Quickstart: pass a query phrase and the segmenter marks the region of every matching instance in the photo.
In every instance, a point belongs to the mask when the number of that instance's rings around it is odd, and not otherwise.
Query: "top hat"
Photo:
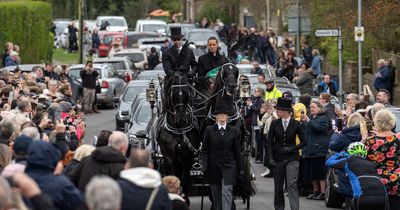
[[[171,27],[170,30],[170,35],[171,39],[181,39],[183,36],[181,32],[181,27]]]
[[[293,111],[292,104],[292,100],[287,98],[282,98],[281,96],[279,99],[278,97],[277,106],[276,104],[275,109],[289,111]]]
[[[229,109],[228,106],[223,103],[219,104],[217,104],[215,108],[214,114],[216,115],[219,114],[230,114],[228,113]]]

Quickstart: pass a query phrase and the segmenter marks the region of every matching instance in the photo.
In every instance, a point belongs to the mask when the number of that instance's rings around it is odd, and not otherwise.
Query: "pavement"
[[[251,197],[250,202],[250,209],[255,210],[274,210],[273,200],[274,192],[273,178],[268,178],[260,177],[260,174],[265,171],[265,167],[261,164],[252,164],[251,171],[256,175],[255,185],[257,188],[257,192],[255,196]],[[87,128],[86,135],[84,139],[84,144],[92,144],[94,135],[98,135],[99,132],[103,129],[111,130],[111,131],[115,130],[115,117],[116,109],[102,109],[100,114],[94,114],[86,115]],[[308,200],[304,197],[300,197],[300,210],[323,210],[332,209],[325,207],[324,201],[320,201]],[[190,197],[191,203],[190,210],[201,210],[201,199],[199,195],[195,197]],[[247,205],[238,200],[234,203],[236,203],[237,210],[245,210]],[[210,210],[210,202],[207,196],[206,198],[205,196],[203,210]],[[286,204],[285,210],[289,210],[290,209],[288,200],[286,195],[285,205]],[[252,163],[253,163],[254,159],[253,158]]]

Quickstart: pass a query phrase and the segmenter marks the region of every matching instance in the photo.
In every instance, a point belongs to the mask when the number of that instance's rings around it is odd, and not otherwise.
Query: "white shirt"
[[[220,130],[222,127],[225,131],[226,129],[226,124],[221,125],[221,124],[218,123],[218,129]]]
[[[181,45],[178,49],[177,47],[178,55],[179,55],[182,49],[182,47]]]

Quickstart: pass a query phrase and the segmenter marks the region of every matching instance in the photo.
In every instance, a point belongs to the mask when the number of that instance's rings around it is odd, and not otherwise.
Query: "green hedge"
[[[53,43],[53,40],[49,34],[49,32],[52,22],[52,9],[50,4],[44,2],[28,1],[14,1],[12,2],[0,2],[0,19],[2,23],[0,25],[0,48],[2,53],[6,42],[10,41],[20,46],[20,54],[22,63],[39,63],[43,61],[51,61],[51,51]]]

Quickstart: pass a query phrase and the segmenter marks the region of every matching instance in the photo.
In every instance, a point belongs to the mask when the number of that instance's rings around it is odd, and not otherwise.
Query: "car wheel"
[[[333,176],[334,176],[333,171],[331,168],[329,171],[328,169],[327,179],[326,181],[327,185],[325,193],[325,203],[326,207],[333,208],[341,208],[345,199],[343,195],[336,191],[333,184],[334,180]]]

